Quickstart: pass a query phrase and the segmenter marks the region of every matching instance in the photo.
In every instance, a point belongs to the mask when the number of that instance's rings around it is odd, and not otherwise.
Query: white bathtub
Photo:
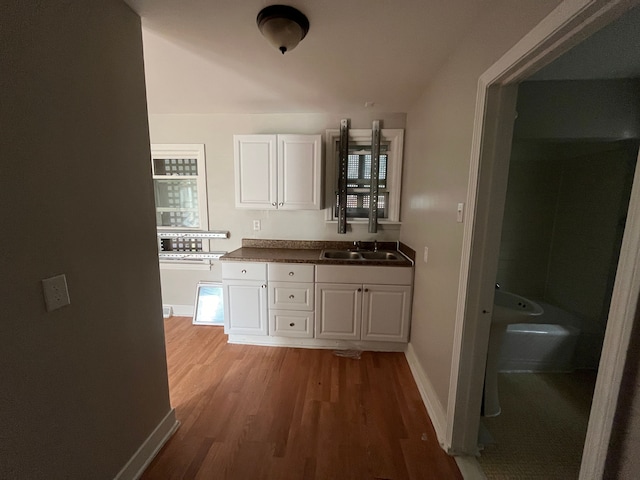
[[[594,362],[576,356],[577,347],[584,342],[581,326],[585,323],[578,317],[555,306],[542,302],[537,301],[545,310],[536,323],[517,324],[509,325],[503,339],[498,366],[498,372],[569,372],[579,368],[594,368],[598,365],[585,365],[585,362]],[[589,356],[593,356],[591,352],[587,352]]]

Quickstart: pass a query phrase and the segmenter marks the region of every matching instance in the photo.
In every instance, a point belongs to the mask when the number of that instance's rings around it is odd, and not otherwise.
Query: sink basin
[[[400,262],[404,260],[399,253],[391,251],[361,251],[339,250],[323,250],[320,257],[322,259],[350,260],[355,261],[381,261]]]
[[[361,252],[361,256],[365,259],[372,260],[400,260],[397,254],[393,252],[381,251],[377,251],[375,252]]]
[[[341,250],[326,250],[322,252],[322,258],[331,259],[357,260],[361,260],[362,258],[358,252],[353,252]]]

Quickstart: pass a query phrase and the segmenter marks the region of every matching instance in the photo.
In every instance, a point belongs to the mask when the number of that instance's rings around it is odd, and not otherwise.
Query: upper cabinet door
[[[277,192],[277,135],[235,135],[234,140],[235,184],[235,199],[236,207],[261,210],[277,208],[278,197]]]
[[[285,135],[278,135],[278,208],[293,210],[307,210],[320,209],[322,196],[321,187],[321,135],[298,135],[289,134]]]
[[[321,187],[322,158],[321,153],[321,135],[234,135],[235,174],[235,193],[236,207],[256,210],[275,209],[301,210],[320,209],[322,196]]]

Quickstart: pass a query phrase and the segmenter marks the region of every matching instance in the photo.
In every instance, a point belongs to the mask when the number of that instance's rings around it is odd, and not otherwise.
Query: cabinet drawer
[[[269,281],[286,282],[314,282],[315,265],[304,264],[270,263],[268,266]]]
[[[314,326],[314,312],[303,312],[280,310],[271,310],[269,316],[270,325],[269,330],[271,336],[279,336],[305,338],[312,338]]]
[[[266,281],[267,275],[266,263],[252,262],[222,262],[222,279],[256,280]]]
[[[275,282],[269,281],[269,308],[289,310],[298,310],[311,311],[314,307],[314,287],[313,283],[301,283]]]

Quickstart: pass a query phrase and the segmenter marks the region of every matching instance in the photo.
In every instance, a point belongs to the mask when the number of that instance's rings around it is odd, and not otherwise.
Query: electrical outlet
[[[63,274],[42,280],[43,289],[45,302],[47,311],[52,311],[70,304],[70,300],[67,287],[66,276]]]
[[[260,220],[253,220],[253,229],[254,231],[258,231],[261,230],[261,224]]]

